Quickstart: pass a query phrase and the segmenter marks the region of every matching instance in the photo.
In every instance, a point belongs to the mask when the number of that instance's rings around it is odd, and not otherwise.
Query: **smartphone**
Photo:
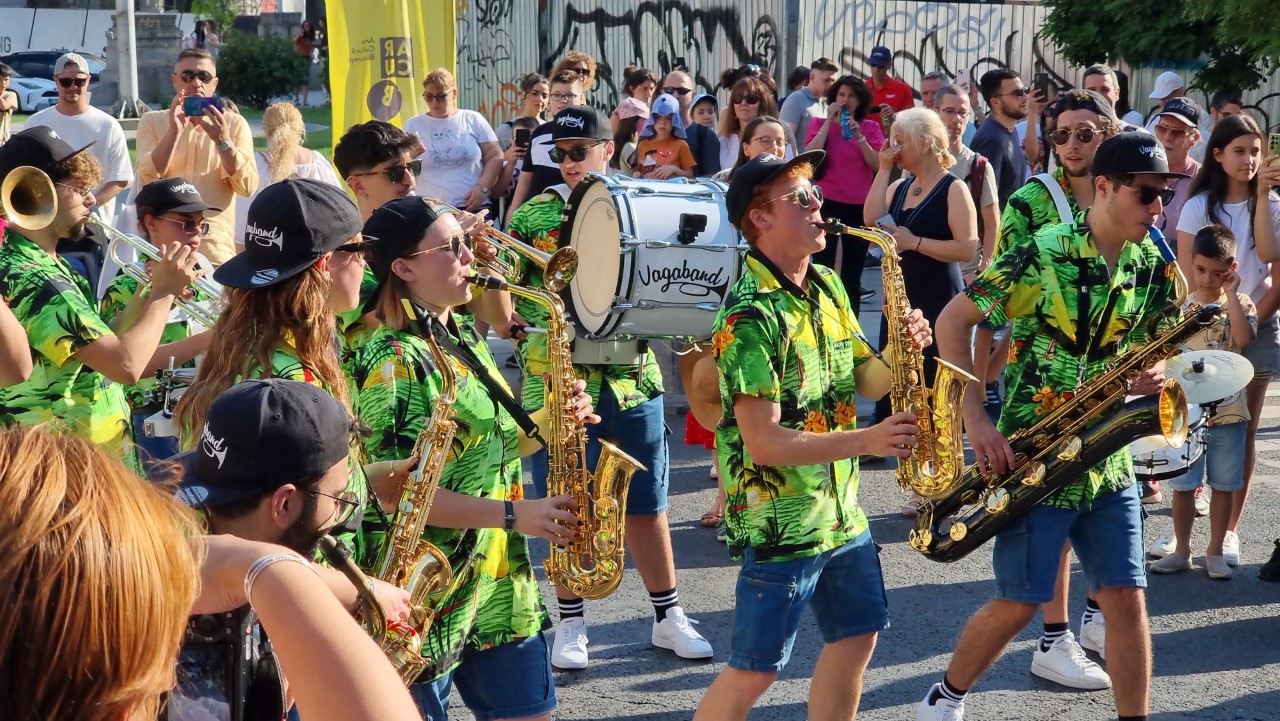
[[[886,226],[891,227],[896,227],[898,224],[894,217],[890,214],[886,214],[876,221],[876,226],[882,229],[886,229]]]
[[[531,130],[527,128],[517,128],[514,132],[514,142],[518,147],[527,148],[529,147],[531,140]]]
[[[678,56],[674,58],[672,68],[673,70],[688,71],[688,66],[684,56]]]
[[[189,118],[194,118],[205,114],[206,107],[216,107],[220,112],[225,110],[223,100],[219,97],[188,96],[183,99],[183,112]]]
[[[971,91],[971,87],[970,72],[968,68],[959,68],[956,73],[956,84],[967,93]]]
[[[237,721],[244,718],[244,700],[248,684],[248,665],[240,658],[253,621],[247,605],[236,611],[190,617],[186,635],[177,660],[177,685],[168,695],[160,721]]]
[[[1270,133],[1268,139],[1268,155],[1280,155],[1280,133]]]
[[[1036,73],[1033,77],[1033,90],[1037,92],[1042,100],[1047,100],[1049,95],[1050,81],[1047,73]]]

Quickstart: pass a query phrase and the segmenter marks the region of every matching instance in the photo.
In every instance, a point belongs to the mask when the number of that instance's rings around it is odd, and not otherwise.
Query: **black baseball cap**
[[[297,484],[318,478],[350,454],[353,420],[345,407],[322,388],[308,383],[280,378],[244,380],[218,396],[211,405],[196,448],[177,456],[183,467],[183,476],[177,498],[192,507],[218,506],[269,493],[286,484]]]
[[[815,168],[825,159],[825,150],[813,150],[802,153],[787,161],[769,153],[762,153],[741,166],[734,174],[726,195],[726,203],[730,222],[737,228],[757,188],[767,183],[784,171],[801,164],[807,164]]]
[[[563,109],[550,121],[552,126],[551,139],[552,143],[564,140],[612,140],[613,136],[610,123],[598,110],[586,105],[577,105]]]
[[[1159,175],[1169,178],[1186,178],[1190,175],[1170,171],[1166,154],[1162,145],[1153,135],[1142,131],[1131,131],[1121,133],[1106,139],[1097,147],[1091,168],[1091,174],[1096,177],[1101,176],[1121,176],[1145,174]]]
[[[406,196],[394,199],[375,209],[364,226],[362,232],[366,245],[365,257],[378,285],[366,303],[365,312],[371,312],[391,274],[392,263],[420,241],[429,227],[441,217],[427,199],[415,196]]]
[[[1188,97],[1177,97],[1167,101],[1165,105],[1156,115],[1161,116],[1171,116],[1193,128],[1198,128],[1201,116],[1201,111],[1198,105]]]
[[[191,182],[181,177],[158,179],[144,186],[135,197],[135,205],[140,208],[151,208],[158,214],[170,212],[189,213],[209,211],[219,212],[223,209],[204,202],[199,192]]]
[[[269,185],[262,189],[249,208],[244,239],[245,251],[234,256],[214,272],[214,279],[225,286],[248,289],[268,287],[298,275],[324,255],[344,245],[360,232],[362,224],[357,207],[344,191],[330,184],[310,179],[293,179]]]
[[[27,129],[12,135],[9,140],[0,146],[0,181],[17,167],[32,166],[53,177],[58,165],[92,146],[92,142],[77,150],[68,145],[52,128],[42,126]]]

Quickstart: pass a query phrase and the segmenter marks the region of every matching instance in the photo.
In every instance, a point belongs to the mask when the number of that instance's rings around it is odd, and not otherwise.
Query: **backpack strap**
[[[1054,202],[1059,215],[1059,223],[1070,223],[1073,219],[1069,201],[1057,180],[1050,173],[1041,173],[1032,177],[1038,181],[1046,188]]]

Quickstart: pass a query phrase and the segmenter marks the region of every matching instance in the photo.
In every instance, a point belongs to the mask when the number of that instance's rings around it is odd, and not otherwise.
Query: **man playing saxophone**
[[[888,626],[888,610],[877,551],[858,501],[858,455],[908,456],[919,428],[912,413],[898,413],[867,429],[856,429],[855,393],[874,400],[890,390],[895,352],[890,348],[882,362],[867,344],[838,274],[808,260],[825,246],[819,189],[811,182],[813,167],[825,154],[814,150],[786,162],[769,154],[759,155],[736,172],[727,194],[728,217],[750,244],[744,268],[717,319],[711,347],[719,369],[723,417],[716,432],[720,474],[727,496],[728,544],[732,555],[743,560],[736,592],[732,650],[726,666],[700,702],[694,721],[743,720],[787,663],[805,606],[812,606],[825,643],[811,682],[808,713],[813,720],[853,719],[859,702],[863,676],[880,630]],[[906,343],[921,349],[931,342],[930,326],[918,308],[890,322],[907,324]]]
[[[1077,394],[1117,356],[1148,341],[1146,330],[1177,296],[1176,268],[1165,260],[1146,232],[1171,198],[1167,180],[1182,176],[1170,172],[1162,146],[1148,133],[1122,133],[1101,142],[1091,163],[1094,203],[1071,223],[1049,225],[1030,237],[1011,243],[939,317],[940,357],[970,371],[974,366],[969,332],[984,319],[997,326],[1012,320],[1007,399],[996,427],[985,415],[980,388],[966,394],[965,425],[981,471],[1003,474],[1016,462],[1006,436],[1031,426]],[[1120,719],[1146,719],[1151,659],[1143,588],[1146,584],[1141,509],[1128,449],[1109,457],[996,533],[994,554],[997,597],[968,621],[942,682],[934,685],[917,709],[917,721],[957,721],[963,718],[965,695],[1036,612],[1037,606],[1053,599],[1062,546],[1069,538],[1107,620],[1106,655]],[[1133,396],[1155,393],[1163,381],[1163,362],[1141,373],[1128,390]]]
[[[408,459],[431,417],[438,398],[448,392],[456,393],[451,419],[456,425],[450,454],[443,468],[423,537],[445,554],[453,570],[453,579],[441,598],[431,598],[436,615],[423,640],[422,653],[431,662],[410,688],[417,705],[429,721],[445,721],[452,686],[478,718],[548,719],[556,704],[548,644],[541,633],[547,618],[530,560],[526,536],[534,535],[565,543],[577,533],[573,501],[567,496],[523,501],[519,458],[538,447],[526,438],[497,395],[511,396],[486,345],[470,325],[459,324],[453,310],[471,300],[472,245],[452,214],[437,214],[423,198],[396,198],[373,211],[364,227],[369,263],[378,283],[371,309],[384,328],[357,352],[353,363],[357,416],[373,431],[364,444],[373,461]],[[373,488],[384,504],[400,497],[396,476],[373,473]],[[428,342],[415,329],[445,350],[453,368],[453,389],[447,389]],[[597,420],[581,380],[573,389],[577,423]],[[366,516],[365,533],[376,537],[383,533]],[[401,301],[411,300],[421,323],[411,318]]]

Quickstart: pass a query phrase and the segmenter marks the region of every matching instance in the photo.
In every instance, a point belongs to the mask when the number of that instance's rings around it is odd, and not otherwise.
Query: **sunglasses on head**
[[[549,157],[554,164],[562,164],[566,158],[576,163],[582,162],[586,159],[588,149],[595,147],[602,144],[607,141],[601,140],[584,146],[578,146],[568,150],[567,151],[557,147],[552,148],[549,152]]]
[[[687,95],[694,91],[688,88],[665,86],[661,89],[664,94],[670,94],[682,97]]]
[[[422,162],[419,158],[403,165],[395,165],[383,170],[366,173],[356,174],[356,177],[362,177],[385,174],[390,182],[397,184],[402,183],[407,172],[415,176],[421,173]]]
[[[761,102],[761,98],[759,94],[753,93],[742,95],[736,95],[731,97],[731,104],[737,105],[735,104],[745,103],[749,105],[756,105]]]
[[[450,250],[456,259],[460,259],[463,246],[468,250],[471,250],[473,246],[472,239],[466,235],[459,235],[448,238],[444,244],[439,246],[415,252],[403,257],[407,259],[420,255],[446,249]]]
[[[1149,205],[1159,199],[1163,205],[1167,205],[1173,200],[1176,195],[1176,190],[1169,188],[1159,188],[1151,186],[1139,186],[1131,182],[1118,178],[1111,178],[1111,180],[1119,185],[1127,187],[1135,191],[1137,194],[1139,202],[1143,205]]]
[[[1089,128],[1078,128],[1073,131],[1068,129],[1063,128],[1052,131],[1048,136],[1055,145],[1065,145],[1073,134],[1080,144],[1086,145],[1092,142],[1102,132]]]
[[[190,83],[197,79],[202,83],[209,83],[216,77],[211,73],[207,71],[197,71],[185,70],[179,73],[179,78],[184,82]]]
[[[88,82],[88,78],[69,78],[63,77],[58,79],[59,85],[63,88],[69,88],[73,87],[82,88],[86,86]]]
[[[446,101],[450,96],[450,91],[443,92],[437,93],[424,92],[423,96],[426,101]]]
[[[810,188],[801,187],[784,195],[764,202],[761,206],[770,204],[776,201],[794,199],[797,204],[802,208],[808,209],[812,202],[816,200],[820,204],[823,200],[823,195],[820,187],[815,185]]]

